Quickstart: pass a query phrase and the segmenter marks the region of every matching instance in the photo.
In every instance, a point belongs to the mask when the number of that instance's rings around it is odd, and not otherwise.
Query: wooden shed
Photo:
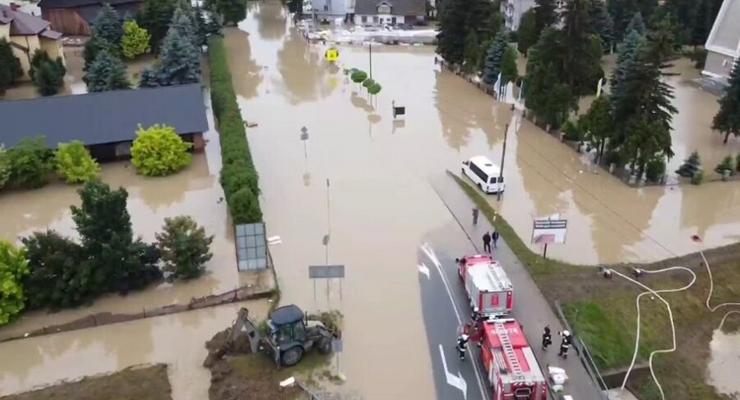
[[[97,16],[104,3],[110,4],[122,17],[128,14],[134,16],[143,5],[143,0],[109,0],[105,1],[97,0],[41,0],[39,3],[43,18],[51,23],[51,28],[66,35],[78,35],[87,36],[91,34],[91,27],[94,20]]]

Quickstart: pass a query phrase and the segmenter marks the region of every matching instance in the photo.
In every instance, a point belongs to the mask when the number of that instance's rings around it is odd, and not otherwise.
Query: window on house
[[[328,11],[329,9],[329,7],[326,3],[323,8],[325,10],[323,11]]]
[[[396,25],[397,22],[397,18],[396,17],[392,17],[391,19],[391,23],[392,25]]]
[[[373,16],[373,21],[374,23],[378,23],[379,19],[377,16]]]
[[[363,24],[367,22],[367,18],[366,16],[362,16],[361,19],[361,21]]]

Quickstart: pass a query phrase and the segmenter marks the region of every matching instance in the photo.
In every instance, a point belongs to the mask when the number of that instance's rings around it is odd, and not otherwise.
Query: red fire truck
[[[500,319],[479,322],[481,346],[481,356],[487,377],[493,391],[492,400],[547,400],[547,384],[532,350],[528,344],[524,333],[518,322],[512,318]]]
[[[465,287],[473,312],[485,317],[491,318],[506,315],[511,313],[514,301],[512,284],[501,265],[487,255],[467,256],[457,260],[458,264],[458,273]]]

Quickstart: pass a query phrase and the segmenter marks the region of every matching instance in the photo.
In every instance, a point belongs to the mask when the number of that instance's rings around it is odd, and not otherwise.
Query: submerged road
[[[492,230],[491,226],[482,215],[477,225],[473,225],[471,212],[474,204],[449,176],[441,176],[432,180],[433,187],[455,220],[445,230],[431,235],[426,242],[420,245],[418,266],[424,318],[426,324],[430,355],[433,362],[434,378],[438,399],[490,399],[491,391],[474,345],[470,346],[468,356],[465,361],[458,360],[454,345],[459,325],[470,320],[470,310],[467,298],[456,271],[454,259],[464,255],[481,253],[479,239],[486,230]],[[570,394],[576,399],[601,399],[601,394],[572,349],[568,360],[557,357],[559,338],[556,333],[564,329],[534,282],[502,238],[494,252],[494,256],[503,266],[515,287],[515,301],[514,316],[521,324],[543,371],[550,365],[566,369],[569,379],[565,387],[565,394]],[[541,329],[548,324],[553,331],[554,346],[544,352],[540,347]]]

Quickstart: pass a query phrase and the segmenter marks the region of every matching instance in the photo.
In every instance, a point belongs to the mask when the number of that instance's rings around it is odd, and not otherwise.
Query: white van
[[[462,173],[470,178],[480,189],[486,193],[496,193],[505,191],[505,184],[503,176],[500,176],[500,167],[494,164],[485,156],[474,156],[467,161],[463,161]]]

